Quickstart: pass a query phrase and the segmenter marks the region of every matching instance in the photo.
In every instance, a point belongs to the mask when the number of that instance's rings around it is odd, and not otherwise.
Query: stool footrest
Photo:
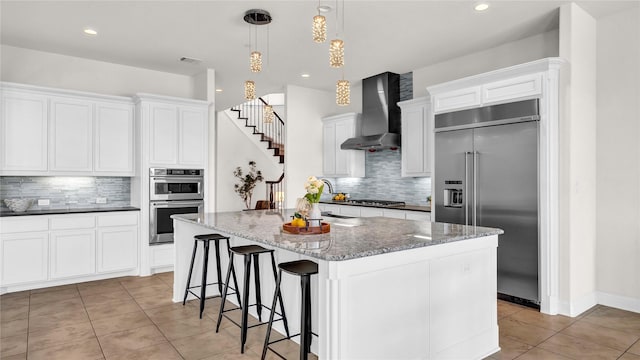
[[[230,309],[226,309],[222,312],[222,316],[223,316],[234,324],[239,327],[243,326],[234,321],[235,320],[229,317],[229,316],[224,313],[226,313],[231,311],[242,310],[242,308],[240,307]],[[268,324],[268,320],[267,322],[262,322],[249,326],[247,326],[248,329],[251,328],[263,325]],[[273,320],[274,322],[279,321],[283,321],[284,319],[280,313],[276,312],[274,313],[280,317],[279,319],[275,319]],[[270,311],[271,311],[271,309],[265,305],[261,305],[263,309],[264,308]],[[250,304],[252,305],[248,305],[248,307],[254,307],[258,305],[256,304]]]
[[[203,288],[202,287],[201,285],[195,285],[190,287],[189,286],[186,290],[186,291],[198,299],[200,299],[201,298],[199,294],[194,293],[191,289],[199,288]],[[218,295],[209,296],[204,299],[209,299],[221,297],[223,295],[221,294],[216,294]],[[229,295],[233,295],[237,293],[236,289],[230,286],[229,285],[229,289],[233,290],[233,292],[227,294]],[[212,282],[214,283],[209,283],[205,285],[207,286],[220,284],[217,282]]]
[[[302,335],[301,333],[297,333],[299,334],[294,334],[284,338],[268,342],[266,345],[267,349],[271,350],[274,354],[281,358],[286,360],[286,358],[280,354],[275,350],[268,346],[282,341],[289,340],[294,337]],[[319,337],[319,335],[313,332],[311,332],[311,334],[317,337]]]

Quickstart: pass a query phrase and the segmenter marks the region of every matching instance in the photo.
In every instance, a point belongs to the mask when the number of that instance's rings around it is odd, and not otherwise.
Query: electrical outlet
[[[99,204],[106,204],[107,202],[107,198],[105,197],[100,197],[96,198],[96,203]]]
[[[38,206],[49,206],[50,204],[50,200],[48,199],[38,199]]]

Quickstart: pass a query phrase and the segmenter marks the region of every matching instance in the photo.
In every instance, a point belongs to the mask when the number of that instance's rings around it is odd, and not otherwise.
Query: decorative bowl
[[[4,201],[7,206],[11,211],[16,212],[23,212],[33,205],[34,201],[33,199],[29,199],[21,198],[20,199],[16,198],[17,199],[4,199]]]

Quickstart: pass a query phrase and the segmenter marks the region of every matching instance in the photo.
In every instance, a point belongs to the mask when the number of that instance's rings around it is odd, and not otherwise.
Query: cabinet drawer
[[[361,211],[359,207],[353,206],[340,206],[340,215],[351,216],[356,217],[360,217]]]
[[[388,209],[384,209],[384,217],[401,219],[405,219],[405,211],[399,210]]]
[[[370,208],[364,207],[360,209],[360,213],[361,217],[380,217],[384,216],[384,212],[383,209],[379,208]]]
[[[51,230],[79,229],[95,228],[95,215],[87,216],[74,216],[64,215],[57,217],[51,217],[50,222]]]
[[[138,225],[138,212],[122,212],[124,213],[110,214],[98,215],[98,227],[117,226]]]
[[[35,216],[25,216],[27,217],[13,218],[6,218],[0,219],[0,231],[2,234],[15,233],[27,232],[48,231],[48,221],[47,217]]]
[[[426,221],[430,221],[430,213],[426,212],[414,211],[406,211],[406,219],[409,220]]]

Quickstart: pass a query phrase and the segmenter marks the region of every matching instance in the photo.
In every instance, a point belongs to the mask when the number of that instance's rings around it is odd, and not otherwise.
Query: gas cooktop
[[[381,206],[404,206],[406,202],[396,201],[383,200],[361,199],[350,199],[344,202],[355,205]]]

